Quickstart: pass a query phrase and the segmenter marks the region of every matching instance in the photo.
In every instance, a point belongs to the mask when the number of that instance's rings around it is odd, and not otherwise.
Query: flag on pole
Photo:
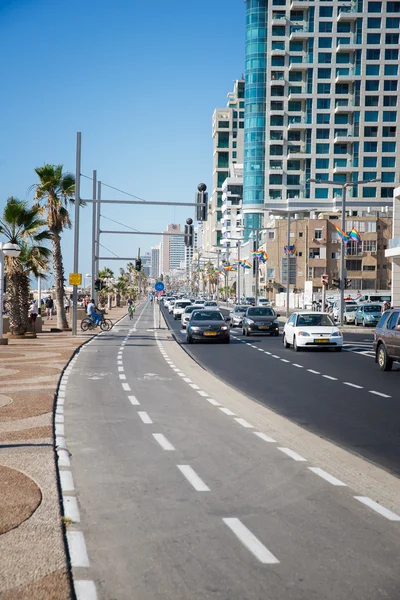
[[[345,243],[349,242],[350,238],[350,236],[339,227],[335,224],[334,226],[339,236],[343,241]]]
[[[349,234],[349,237],[352,241],[361,242],[361,237],[358,231],[353,227]]]

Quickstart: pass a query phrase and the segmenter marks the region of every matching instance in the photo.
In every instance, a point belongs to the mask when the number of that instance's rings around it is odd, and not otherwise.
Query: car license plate
[[[265,325],[261,325],[260,324],[259,329],[269,329],[269,326]]]
[[[216,332],[204,332],[204,335],[207,336],[215,336],[217,335]]]
[[[314,341],[317,343],[328,343],[329,341],[329,339],[325,339],[321,338],[322,339],[315,339]]]

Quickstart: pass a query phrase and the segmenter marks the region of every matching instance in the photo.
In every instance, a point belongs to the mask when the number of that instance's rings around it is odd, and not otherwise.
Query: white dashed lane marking
[[[276,443],[276,440],[261,432],[253,432],[255,435],[266,442],[271,443]]]
[[[153,433],[154,438],[165,451],[173,451],[175,450],[174,446],[170,443],[164,435],[160,433]]]
[[[219,410],[229,416],[235,416],[235,413],[228,408],[222,407],[220,407]]]
[[[279,450],[284,453],[291,458],[296,461],[301,462],[306,462],[306,459],[301,456],[288,448],[282,447],[278,447],[278,451]]]
[[[369,390],[369,393],[385,398],[391,398],[391,396],[374,390]]]
[[[367,497],[359,496],[354,496],[355,499],[362,503],[391,521],[400,521],[400,516],[396,514],[382,506],[378,503]]]
[[[210,489],[190,466],[191,465],[177,465],[178,468],[193,487],[197,491],[201,492],[210,491]]]
[[[277,564],[280,562],[261,542],[238,518],[224,518],[223,521],[231,530],[248,550],[263,564]]]
[[[320,468],[312,467],[308,467],[310,471],[311,471],[318,475],[330,483],[335,486],[346,486],[346,484],[342,482],[322,469]]]

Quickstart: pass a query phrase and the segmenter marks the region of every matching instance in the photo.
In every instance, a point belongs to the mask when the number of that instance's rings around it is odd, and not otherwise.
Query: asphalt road
[[[320,472],[292,450],[278,446],[244,420],[237,417],[189,379],[171,360],[173,342],[166,331],[155,334],[153,308],[147,305],[133,322],[126,319],[111,331],[96,338],[82,350],[72,365],[65,384],[65,437],[72,465],[62,472],[64,499],[78,498],[67,535],[73,542],[71,557],[77,590],[87,590],[79,597],[102,600],[356,600],[399,600],[400,590],[398,529],[400,517],[365,506],[343,482]],[[251,351],[254,361],[263,360],[263,376],[268,373],[267,356],[238,342],[225,348],[238,354]],[[211,377],[202,371],[201,386],[209,390]],[[205,348],[211,353],[226,349],[222,347]]]
[[[360,333],[344,333],[345,352],[337,353],[327,350],[309,350],[298,353],[283,347],[282,337],[257,336],[244,337],[238,328],[232,329],[232,337],[230,346],[206,342],[188,346],[186,342],[186,333],[180,329],[180,321],[175,321],[164,308],[164,315],[177,340],[198,363],[230,385],[315,433],[328,439],[400,476],[400,365],[395,365],[392,372],[381,372],[374,362],[372,347],[373,333],[368,329],[360,329]]]

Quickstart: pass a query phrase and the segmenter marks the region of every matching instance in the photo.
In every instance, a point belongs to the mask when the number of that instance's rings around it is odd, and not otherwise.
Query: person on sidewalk
[[[68,314],[70,309],[70,301],[66,296],[64,303],[65,313]]]
[[[31,304],[29,308],[29,321],[32,327],[33,332],[35,332],[35,325],[38,312],[38,310],[37,305],[35,300],[32,300]]]
[[[52,300],[51,295],[49,295],[46,299],[45,303],[47,318],[47,320],[52,320],[53,311],[54,305],[53,298]]]

